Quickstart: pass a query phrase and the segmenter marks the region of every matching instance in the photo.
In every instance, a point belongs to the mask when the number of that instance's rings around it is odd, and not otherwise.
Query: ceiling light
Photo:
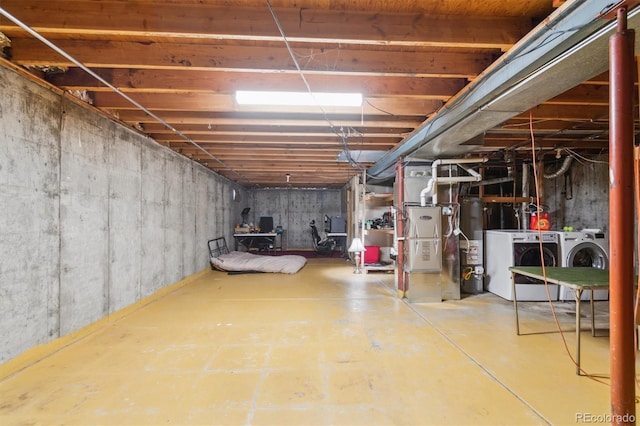
[[[294,92],[272,91],[236,91],[236,102],[241,105],[261,105],[284,106],[349,106],[358,107],[362,106],[362,94],[358,93],[339,93],[317,92]]]

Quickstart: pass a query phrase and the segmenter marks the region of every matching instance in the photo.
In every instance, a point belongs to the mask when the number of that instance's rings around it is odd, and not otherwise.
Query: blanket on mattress
[[[307,259],[303,256],[295,255],[269,256],[257,255],[246,252],[234,251],[227,254],[223,254],[217,257],[211,257],[211,265],[217,269],[224,271],[247,271],[276,272],[293,274],[299,271],[306,263]]]

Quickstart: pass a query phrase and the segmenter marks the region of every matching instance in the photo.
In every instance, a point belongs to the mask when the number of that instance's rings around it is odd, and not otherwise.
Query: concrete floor
[[[610,387],[577,374],[545,304],[521,303],[522,332],[533,334],[518,337],[514,332],[513,305],[489,293],[437,304],[408,304],[396,297],[392,274],[376,273],[353,275],[351,266],[340,259],[312,259],[297,275],[265,274],[232,275],[210,271],[118,319],[109,321],[68,345],[0,381],[0,425],[45,424],[113,424],[345,425],[506,424],[575,424],[584,415],[601,416],[610,413]],[[585,316],[582,357],[583,368],[608,382],[608,330],[599,330],[604,337],[591,337]],[[571,354],[574,342],[573,302],[559,305],[559,315]],[[604,313],[602,325],[606,326],[606,302],[598,302]]]

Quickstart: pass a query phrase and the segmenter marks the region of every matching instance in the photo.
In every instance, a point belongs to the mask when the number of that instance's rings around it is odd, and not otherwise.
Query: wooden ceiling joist
[[[151,111],[178,110],[209,112],[227,112],[231,111],[252,113],[265,111],[265,107],[237,106],[233,95],[191,93],[182,95],[138,93],[131,97]],[[379,97],[377,98],[366,98],[362,107],[324,107],[325,112],[332,114],[345,113],[349,114],[360,113],[364,115],[393,116],[405,116],[414,114],[419,111],[421,115],[427,115],[432,113],[442,105],[441,101],[426,99],[406,99]],[[96,106],[112,111],[120,109],[129,110],[139,109],[115,92],[95,92],[93,98]],[[270,107],[271,112],[288,113],[318,113],[318,107],[290,107]]]
[[[97,2],[93,1],[49,2],[30,0],[4,0],[3,5],[17,16],[27,20],[34,29],[49,36],[97,37],[118,33],[122,37],[145,38],[169,37],[176,39],[214,40],[218,39],[235,40],[282,41],[268,7],[229,7],[225,5],[190,4],[155,1],[145,2],[132,9],[127,2]],[[407,46],[466,47],[478,49],[508,49],[531,28],[531,21],[521,17],[485,16],[453,16],[418,13],[345,12],[331,9],[309,9],[301,7],[287,7],[274,10],[289,40],[293,42]],[[0,21],[0,32],[13,29]]]
[[[288,50],[284,47],[262,47],[219,44],[193,44],[162,42],[141,42],[106,40],[58,39],[54,44],[90,68],[124,68],[182,70],[188,69],[201,71],[215,69],[219,71],[298,73]],[[430,51],[406,51],[357,50],[340,47],[329,50],[319,51],[311,47],[299,47],[295,49],[306,73],[317,73],[346,74],[363,76],[376,75],[420,77],[474,78],[495,59],[492,54]],[[24,65],[69,67],[75,65],[51,49],[45,48],[39,40],[21,37],[12,39],[12,61]]]
[[[201,71],[186,69],[177,74],[174,70],[158,69],[126,69],[109,68],[94,70],[97,74],[114,86],[127,93],[143,92],[168,93],[198,92],[207,93],[224,93],[231,94],[238,90],[307,91],[301,76],[294,73],[234,72],[220,71],[213,69]],[[364,78],[356,75],[340,74],[336,75],[310,74],[305,77],[313,90],[319,92],[358,92],[368,96],[386,96],[417,97],[446,100],[457,93],[468,81],[463,78],[408,78],[404,76],[371,75]],[[47,80],[58,86],[73,90],[104,91],[110,90],[84,71],[77,68],[69,68],[67,72],[48,75]]]
[[[479,75],[499,68],[502,54],[514,45],[527,41],[528,33],[555,12],[550,0],[415,1],[327,0],[245,0],[213,2],[197,0],[2,0],[2,7],[97,74],[101,82],[5,18],[0,16],[0,30],[12,43],[3,50],[12,63],[68,93],[85,95],[105,114],[185,156],[245,186],[341,187],[371,163],[355,166],[337,159],[343,150],[388,153],[441,113],[458,106],[457,100],[473,92]],[[461,145],[466,153],[499,156],[502,150],[515,150],[522,159],[531,148],[531,125],[537,145],[544,152],[563,147],[597,152],[607,147],[609,88],[608,73],[602,73],[527,111],[519,113]],[[241,106],[236,103],[234,93],[239,90],[358,92],[365,98],[362,107]],[[108,87],[114,87],[143,106],[142,110]],[[272,5],[280,27],[275,22],[268,5]],[[169,129],[152,114],[179,131]],[[285,182],[284,174],[291,173],[291,182]]]

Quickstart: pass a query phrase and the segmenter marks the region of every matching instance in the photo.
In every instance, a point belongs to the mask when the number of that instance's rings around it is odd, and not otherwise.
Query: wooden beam
[[[534,131],[547,130],[553,130],[557,131],[574,129],[579,130],[608,130],[608,123],[604,120],[578,120],[539,119],[534,121]],[[508,121],[497,127],[486,132],[488,133],[507,132],[514,131],[529,132],[530,121],[527,119],[517,117]]]
[[[290,117],[257,118],[250,116],[246,117],[209,119],[186,119],[178,124],[175,120],[168,120],[170,124],[180,125],[181,131],[191,131],[206,132],[210,130],[220,131],[232,126],[237,127],[254,126],[258,125],[272,127],[277,126],[283,128],[301,127],[308,128],[328,126],[328,121],[319,115],[315,119]],[[406,129],[412,130],[420,124],[422,120],[401,120],[393,121],[391,118],[387,120],[368,120],[334,118],[331,122],[335,128],[372,129],[370,128],[408,131]],[[120,113],[120,120],[130,123],[144,123],[144,131],[154,131],[163,132],[168,130],[150,117],[140,121],[128,117],[125,121]]]
[[[193,135],[234,134],[256,135],[265,134],[297,134],[304,138],[304,135],[314,135],[318,136],[327,135],[335,135],[339,131],[340,127],[333,127],[332,129],[326,121],[313,126],[297,125],[292,124],[288,126],[280,125],[272,125],[267,122],[260,122],[253,125],[248,124],[244,125],[234,124],[225,125],[219,124],[211,126],[209,130],[206,125],[182,125],[179,130],[185,133]],[[397,127],[374,127],[358,126],[356,130],[359,132],[352,137],[357,138],[361,135],[399,135],[411,132],[413,128]],[[161,124],[147,124],[144,128],[145,132],[152,134],[175,133]]]
[[[178,73],[173,70],[149,69],[118,69],[111,68],[94,70],[97,74],[114,86],[125,92],[131,93],[142,92],[159,92],[178,93],[185,92],[224,93],[231,94],[238,90],[306,91],[307,89],[299,75],[288,73],[227,72],[214,70],[200,71],[185,69]],[[359,92],[366,96],[391,96],[414,97],[447,100],[465,86],[467,80],[462,78],[418,78],[370,75],[366,78],[350,75],[332,75],[310,74],[305,77],[314,91],[338,92]],[[57,86],[72,90],[111,91],[84,71],[77,68],[71,68],[65,73],[48,75],[47,80]]]
[[[336,162],[336,156],[340,151],[339,149],[327,150],[322,151],[318,150],[297,150],[293,152],[283,149],[277,149],[257,148],[253,153],[246,149],[232,149],[220,147],[214,149],[210,147],[205,149],[215,156],[221,158],[241,158],[250,157],[255,159],[257,153],[259,153],[260,157],[282,159],[283,161],[308,159],[310,157]],[[194,147],[178,149],[172,145],[172,149],[184,154],[192,153],[194,155],[201,151]]]
[[[352,166],[342,167],[331,167],[327,164],[319,163],[309,167],[302,168],[298,167],[294,164],[283,164],[281,165],[269,164],[262,167],[258,164],[254,164],[250,166],[243,165],[244,160],[233,162],[220,162],[200,154],[200,158],[190,158],[191,160],[199,162],[216,171],[225,171],[231,173],[234,171],[245,178],[251,178],[257,176],[281,176],[288,172],[300,175],[307,173],[313,174],[320,170],[325,170],[325,174],[331,176],[338,176],[343,175],[345,171],[349,171]]]
[[[327,146],[338,144],[342,145],[341,140],[334,135],[312,136],[303,135],[303,136],[280,135],[268,134],[261,135],[225,134],[220,134],[216,135],[201,135],[196,141],[204,146],[208,144],[229,144],[242,146],[243,145],[256,145],[279,146],[287,148],[307,147],[316,146],[323,148]],[[396,145],[401,139],[397,137],[386,136],[375,137],[367,136],[358,139],[353,144],[359,146],[364,145],[379,146]],[[165,142],[172,142],[181,143],[185,141],[175,135],[157,135]]]
[[[198,3],[174,3],[158,1],[139,2],[73,1],[3,0],[3,7],[42,34],[74,38],[92,36],[117,35],[124,38],[152,38],[167,37],[200,40],[222,39],[241,40],[282,41],[267,7],[254,8]],[[440,16],[429,13],[403,13],[363,12],[340,10],[324,10],[289,7],[274,9],[279,21],[290,42],[418,46],[494,49],[506,50],[533,28],[533,23],[527,19],[516,17],[447,15]],[[15,26],[0,18],[0,31],[12,36],[16,33]]]
[[[116,68],[213,70],[291,73],[299,74],[286,47],[249,46],[214,43],[202,43],[142,42],[76,39],[72,40],[55,40],[58,47],[90,68]],[[487,53],[420,51],[358,50],[340,46],[334,49],[322,50],[304,47],[296,47],[296,53],[303,64],[306,73],[404,76],[421,77],[474,78],[492,62],[493,56]],[[12,62],[22,65],[70,67],[73,63],[52,50],[44,47],[39,40],[17,37],[12,40]]]
[[[521,203],[525,202],[527,203],[536,202],[535,197],[509,197],[489,196],[485,196],[480,197],[483,203]]]
[[[296,150],[300,149],[301,145],[293,145],[275,144],[267,147],[259,146],[242,147],[241,151],[247,152],[260,153],[265,149],[281,149],[288,152],[292,150]],[[366,144],[368,143],[361,144],[348,144],[350,151],[388,151],[396,145]],[[188,152],[193,147],[192,143],[187,146],[181,141],[166,141],[158,140],[157,142],[161,144],[177,151],[181,150]],[[325,150],[336,153],[343,150],[344,146],[336,142],[332,144],[323,146],[313,145],[307,145],[301,146],[306,149]],[[203,143],[196,141],[202,148],[216,152],[219,150],[227,150],[236,145],[228,144],[213,144]]]
[[[213,155],[226,163],[240,162],[245,163],[242,167],[250,167],[256,164],[260,165],[261,163],[266,164],[269,162],[273,162],[273,164],[286,164],[291,163],[296,164],[303,162],[307,165],[327,164],[331,165],[338,164],[334,155],[329,157],[324,158],[316,156],[312,158],[309,156],[291,156],[287,157],[274,155],[261,155],[262,158],[256,160],[255,156],[248,155],[236,155],[216,154],[212,152]],[[203,158],[207,158],[202,155],[193,153]]]
[[[545,104],[556,105],[582,105],[593,106],[597,105],[604,106],[608,106],[609,102],[609,87],[602,85],[579,85],[545,102]]]
[[[531,111],[534,120],[547,119],[560,119],[583,120],[599,120],[608,118],[608,107],[601,105],[575,105],[567,104],[565,105],[545,103],[516,116],[517,118],[529,120],[529,114]]]
[[[340,173],[353,167],[347,163],[331,163],[315,161],[316,162],[305,162],[305,165],[298,162],[286,163],[267,160],[262,162],[258,161],[247,163],[247,159],[240,159],[242,160],[228,161],[223,162],[228,166],[246,176],[251,172],[262,174],[281,173],[290,172],[327,174],[331,172]],[[200,161],[205,161],[212,162],[213,160],[203,157]],[[213,162],[210,166],[218,168],[223,166],[217,166]]]
[[[319,145],[315,144],[301,145],[271,144],[273,145],[249,144],[240,145],[232,143],[222,143],[212,144],[196,140],[195,142],[203,148],[213,152],[217,150],[229,150],[235,147],[241,152],[263,152],[271,150],[282,150],[287,153],[294,149],[296,152],[308,150],[330,150],[330,152],[336,152],[344,150],[344,146],[336,140],[333,144]],[[373,151],[377,150],[386,151],[395,147],[395,143],[386,145],[371,143],[348,143],[348,148],[353,151],[358,151],[362,150]],[[193,144],[183,141],[169,141],[156,139],[157,142],[163,145],[168,146],[177,151],[182,150],[186,152],[192,148]]]
[[[241,111],[249,112],[290,113],[318,113],[318,107],[243,106],[237,105],[232,95],[192,93],[175,96],[171,94],[162,94],[138,93],[130,96],[148,109],[154,111],[180,110],[218,112]],[[358,112],[366,115],[403,116],[419,114],[429,115],[438,109],[442,105],[441,101],[429,99],[403,99],[392,97],[367,97],[362,108],[355,107],[323,107],[325,112],[331,114],[343,113],[352,114]],[[137,108],[115,92],[95,92],[94,97],[95,105],[106,110],[116,110],[120,109],[133,110]]]
[[[583,119],[597,121],[605,121],[608,123],[609,114],[608,113],[608,107],[600,105],[587,106],[569,105],[549,105],[543,104],[531,110],[540,115],[534,115],[534,119],[547,118],[554,118],[570,120]],[[638,117],[639,110],[638,105],[635,105],[634,110],[634,117]],[[519,118],[528,117],[528,113],[518,115]]]
[[[255,124],[259,122],[267,122],[271,125],[317,125],[321,123],[326,126],[328,119],[336,126],[397,127],[415,127],[425,120],[426,116],[413,117],[409,116],[373,116],[358,114],[325,115],[320,112],[313,114],[297,114],[293,113],[283,114],[266,113],[218,112],[214,113],[201,111],[188,112],[182,111],[163,111],[158,113],[161,118],[172,125],[189,125],[197,124],[209,126],[220,125],[240,125]],[[118,110],[118,116],[120,120],[129,123],[155,123],[157,121],[141,110]]]
[[[294,131],[281,132],[264,130],[252,130],[232,129],[216,134],[220,137],[245,136],[252,137],[259,139],[270,135],[274,135],[278,137],[292,137],[298,140],[313,137],[335,137],[336,143],[340,143],[340,139],[337,134],[332,134],[329,128],[306,132],[301,130],[296,132]],[[191,138],[197,140],[201,138],[206,139],[217,133],[213,132],[201,133],[193,132],[181,132]],[[387,132],[383,133],[364,133],[362,137],[373,138],[386,138],[391,136],[402,137],[398,134],[391,134]],[[149,132],[148,135],[157,140],[163,140],[163,134],[170,138],[175,137],[173,132],[167,132],[157,133]],[[359,142],[362,138],[355,136],[349,139]]]
[[[594,139],[596,140],[584,139],[552,138],[540,140],[536,139],[536,147],[544,149],[566,148],[581,149],[606,150],[608,147],[608,140]],[[521,148],[525,150],[530,150],[531,146],[531,142],[529,140],[521,139],[489,139],[483,146],[488,148],[493,147],[494,149],[507,148],[512,149]]]

